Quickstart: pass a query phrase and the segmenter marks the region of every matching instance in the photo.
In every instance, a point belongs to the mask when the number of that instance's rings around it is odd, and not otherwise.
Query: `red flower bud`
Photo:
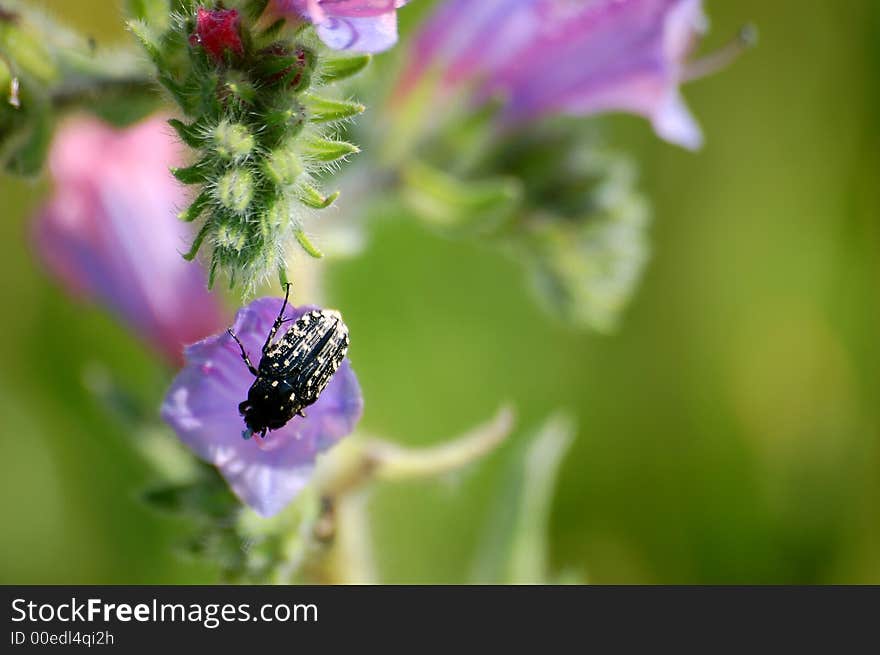
[[[240,18],[239,13],[236,9],[226,10],[221,9],[210,10],[198,7],[196,31],[190,37],[190,44],[195,45],[201,45],[204,49],[218,64],[225,61],[227,51],[231,51],[237,56],[242,56],[244,52],[240,32]]]

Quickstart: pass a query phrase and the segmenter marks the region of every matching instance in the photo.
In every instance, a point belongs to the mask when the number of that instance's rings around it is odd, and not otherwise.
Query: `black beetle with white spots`
[[[231,328],[227,331],[239,346],[244,363],[256,378],[248,393],[248,399],[239,404],[239,412],[244,418],[247,429],[243,431],[243,437],[248,440],[254,433],[264,437],[267,431],[280,429],[296,416],[305,417],[304,409],[316,402],[345,357],[349,344],[348,329],[338,311],[329,310],[313,310],[298,318],[283,336],[273,344],[273,339],[283,323],[292,320],[282,318],[288,302],[290,284],[286,284],[284,303],[263,345],[259,368],[254,367],[242,343]]]

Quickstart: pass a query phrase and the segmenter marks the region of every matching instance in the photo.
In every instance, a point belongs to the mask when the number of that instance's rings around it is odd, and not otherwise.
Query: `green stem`
[[[62,84],[51,91],[50,96],[53,107],[64,110],[84,105],[104,97],[151,98],[159,99],[154,81],[146,76],[133,76],[120,78],[95,78],[72,84]]]
[[[309,582],[352,583],[372,583],[376,581],[376,572],[373,561],[367,506],[372,484],[377,481],[398,481],[437,477],[463,468],[485,457],[503,443],[513,430],[514,418],[512,409],[503,406],[491,420],[456,438],[436,446],[423,448],[407,448],[374,438],[352,438],[336,447],[331,455],[323,461],[316,474],[315,487],[320,499],[320,512],[307,526],[307,556],[284,572],[287,580],[299,573]]]

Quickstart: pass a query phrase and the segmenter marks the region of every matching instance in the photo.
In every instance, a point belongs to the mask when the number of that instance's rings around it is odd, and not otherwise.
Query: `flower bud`
[[[225,223],[220,225],[216,228],[215,235],[216,246],[222,248],[234,251],[239,252],[244,248],[247,242],[247,234],[241,225],[234,223]]]
[[[246,126],[238,123],[234,123],[223,119],[215,129],[213,133],[214,150],[221,158],[236,162],[244,160],[253,151],[255,144],[255,139]]]
[[[299,157],[289,149],[281,148],[272,152],[266,161],[265,166],[265,171],[270,180],[279,185],[289,185],[295,182],[299,176],[303,173],[304,167]]]
[[[260,222],[260,234],[265,242],[271,242],[277,239],[281,231],[289,222],[291,215],[291,206],[287,199],[280,197],[273,201],[261,217]]]
[[[253,175],[249,170],[242,168],[237,168],[231,170],[220,177],[216,186],[216,196],[222,206],[232,211],[240,214],[245,212],[252,201],[254,190]]]
[[[197,13],[197,20],[196,31],[190,37],[190,45],[200,45],[216,63],[224,63],[228,52],[240,57],[245,53],[240,33],[240,16],[238,11],[234,9],[226,10],[221,9],[209,10],[199,6]]]

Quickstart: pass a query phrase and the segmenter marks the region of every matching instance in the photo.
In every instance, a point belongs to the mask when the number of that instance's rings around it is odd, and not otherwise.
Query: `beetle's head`
[[[242,433],[245,440],[258,433],[263,437],[268,429],[268,420],[265,414],[260,407],[254,404],[249,399],[239,404],[239,413],[244,419],[245,424],[248,428]]]

